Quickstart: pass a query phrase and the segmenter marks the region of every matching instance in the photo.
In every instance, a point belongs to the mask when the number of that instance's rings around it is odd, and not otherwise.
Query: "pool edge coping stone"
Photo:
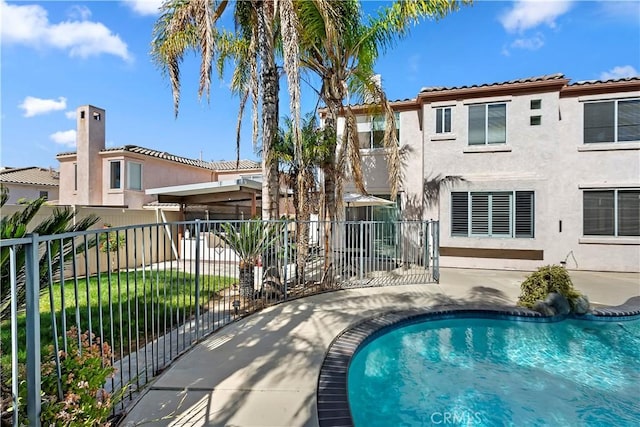
[[[626,320],[630,317],[640,316],[640,296],[634,296],[621,305],[595,308],[585,315],[568,315],[544,316],[538,312],[523,307],[482,303],[437,305],[398,311],[391,311],[370,317],[352,324],[337,335],[333,340],[325,353],[318,378],[316,396],[318,422],[320,427],[353,427],[353,422],[348,399],[348,371],[352,358],[362,346],[391,329],[428,320],[442,320],[458,318],[482,318],[551,323],[568,319],[606,321]]]

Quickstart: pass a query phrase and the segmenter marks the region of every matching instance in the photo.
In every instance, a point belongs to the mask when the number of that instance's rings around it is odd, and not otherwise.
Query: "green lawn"
[[[76,325],[83,332],[91,329],[98,337],[102,329],[104,341],[110,343],[116,357],[134,351],[136,344],[142,344],[185,322],[195,315],[196,300],[195,275],[176,271],[141,271],[104,273],[99,276],[66,281],[62,284],[56,283],[50,289],[45,289],[40,298],[42,348],[53,344],[53,325],[54,319],[58,336]],[[237,280],[229,277],[200,275],[200,304],[205,304],[216,297],[217,292],[232,285]],[[6,321],[0,325],[0,338],[2,342],[3,358],[10,358],[10,323]],[[20,343],[25,343],[26,335],[26,319],[23,311],[18,317],[18,330]],[[24,360],[24,344],[19,359]],[[53,295],[53,311],[51,307],[50,295]]]

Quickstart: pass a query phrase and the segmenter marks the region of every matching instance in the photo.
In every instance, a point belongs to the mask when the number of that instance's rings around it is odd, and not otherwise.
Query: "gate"
[[[439,230],[437,221],[346,221],[336,223],[333,239],[334,244],[332,250],[335,278],[341,288],[411,284],[435,283],[439,282]]]

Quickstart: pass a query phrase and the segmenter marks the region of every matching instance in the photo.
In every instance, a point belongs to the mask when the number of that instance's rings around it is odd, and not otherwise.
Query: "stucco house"
[[[440,219],[441,266],[532,270],[542,265],[564,263],[571,269],[610,271],[640,271],[640,78],[571,83],[562,73],[505,82],[456,87],[426,87],[411,99],[394,102],[401,146],[406,146],[411,154],[405,160],[399,215],[408,219]],[[354,106],[359,113],[358,126],[367,189],[371,194],[384,196],[389,193],[384,149],[375,146],[382,128],[367,112],[366,106]],[[435,200],[429,199],[425,193],[446,176]]]
[[[37,199],[43,197],[51,204],[57,203],[59,190],[59,175],[58,171],[48,168],[34,167],[17,168],[7,167],[0,170],[0,183],[4,185],[9,191],[9,197],[7,201],[7,205],[15,205],[20,203]]]
[[[109,148],[105,147],[106,121],[105,110],[89,105],[77,108],[77,152],[59,153],[56,157],[60,164],[60,188],[59,205],[106,206],[133,209],[155,208],[180,209],[189,204],[190,211],[203,212],[225,216],[251,215],[251,209],[259,205],[261,166],[259,162],[248,160],[211,162],[183,157],[135,145]],[[220,198],[220,193],[224,193],[224,200]]]

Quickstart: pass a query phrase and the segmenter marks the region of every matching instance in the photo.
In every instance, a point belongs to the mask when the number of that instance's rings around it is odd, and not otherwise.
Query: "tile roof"
[[[616,79],[600,80],[588,80],[575,82],[570,84],[571,87],[578,86],[584,86],[598,84],[606,84],[624,82],[640,82],[640,76],[636,76],[634,77],[620,78]]]
[[[192,166],[213,170],[224,171],[240,169],[261,169],[261,163],[250,160],[240,160],[238,169],[236,166],[236,161],[219,161],[211,162],[179,156],[163,151],[156,150],[134,145],[127,145],[119,147],[114,147],[102,149],[101,153],[124,151],[176,162]],[[59,153],[57,157],[76,154],[76,152],[66,152],[64,153]]]
[[[507,81],[505,82],[487,83],[479,85],[449,87],[435,86],[437,87],[425,87],[421,89],[420,93],[425,93],[442,91],[453,90],[476,88],[503,86],[513,84],[538,82],[565,79],[564,74],[560,73],[555,73],[557,74],[552,74],[541,76],[525,78]]]
[[[7,168],[0,171],[0,182],[6,183],[21,184],[48,186],[59,186],[59,174],[57,171],[46,168],[34,167],[26,167],[22,168]]]
[[[213,169],[221,171],[224,170],[247,169],[261,169],[261,163],[256,161],[240,159],[239,163],[239,167],[236,168],[237,163],[235,160],[231,161],[217,161],[211,162]]]

